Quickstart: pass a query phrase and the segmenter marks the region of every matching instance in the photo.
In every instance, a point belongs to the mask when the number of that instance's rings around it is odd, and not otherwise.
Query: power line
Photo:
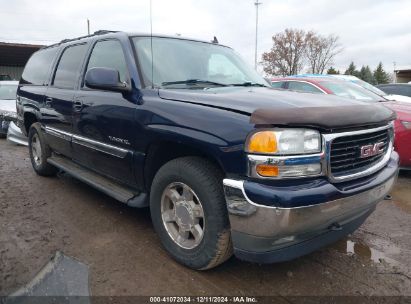
[[[58,39],[56,40],[40,39],[22,39],[10,38],[0,37],[0,40],[15,41],[28,41],[45,42],[51,42],[53,43],[59,41]]]

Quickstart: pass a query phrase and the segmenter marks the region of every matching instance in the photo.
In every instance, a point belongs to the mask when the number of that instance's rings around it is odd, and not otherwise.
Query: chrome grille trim
[[[373,174],[384,167],[389,161],[393,147],[393,140],[394,136],[393,127],[393,123],[388,124],[388,125],[381,127],[356,131],[331,134],[323,134],[323,137],[325,145],[326,157],[325,162],[326,174],[331,182],[341,182],[355,179]],[[333,174],[331,163],[332,145],[333,141],[340,138],[379,132],[379,131],[387,130],[387,136],[386,134],[387,141],[384,148],[385,150],[384,154],[379,155],[365,159],[360,161],[364,162],[371,161],[370,165],[351,170],[349,173],[340,175],[337,173]],[[381,134],[375,135],[372,137],[375,138],[384,137],[384,133],[382,131]],[[340,144],[349,143],[350,141],[348,140],[340,143]],[[342,147],[339,151],[348,149],[346,147]],[[343,155],[339,155],[332,159],[337,159]],[[349,147],[360,147],[360,144]],[[344,160],[348,160],[345,157]]]

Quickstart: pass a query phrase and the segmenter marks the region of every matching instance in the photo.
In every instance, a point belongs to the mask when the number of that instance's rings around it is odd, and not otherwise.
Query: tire
[[[43,133],[42,134],[40,123],[35,123],[30,126],[28,137],[29,148],[30,158],[33,168],[38,175],[43,176],[54,176],[58,171],[58,169],[47,162],[47,158],[51,157],[51,151],[49,147],[46,143]]]
[[[230,258],[233,253],[230,228],[222,182],[223,176],[218,168],[212,163],[200,157],[183,157],[171,161],[162,166],[155,176],[151,187],[150,202],[150,208],[153,225],[164,247],[175,260],[188,267],[197,270],[205,270],[215,267]],[[183,232],[184,236],[184,242],[178,243],[179,237],[173,239],[178,230],[187,228],[191,224],[187,224],[180,219],[184,219],[189,222],[194,219],[190,217],[174,217],[178,220],[167,222],[163,221],[166,212],[179,214],[180,210],[190,210],[180,215],[191,214],[190,209],[195,214],[203,214],[203,218],[195,218],[187,239],[186,231]],[[192,191],[193,200],[187,199],[174,204],[166,193],[179,193],[184,191],[178,187]],[[173,205],[171,211],[167,210],[166,204]],[[202,236],[200,239],[198,231],[202,225]],[[200,209],[198,205],[202,206],[202,213],[196,211]]]

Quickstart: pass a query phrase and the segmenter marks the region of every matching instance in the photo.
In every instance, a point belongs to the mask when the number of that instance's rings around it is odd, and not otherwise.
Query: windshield
[[[345,81],[334,82],[330,81],[318,81],[322,86],[328,89],[335,95],[343,97],[351,98],[363,101],[370,102],[377,102],[385,100],[380,96],[355,84],[350,83]]]
[[[386,93],[374,86],[362,80],[358,79],[359,80],[353,80],[352,82],[361,86],[368,90],[369,90],[374,93],[381,96],[385,96],[386,94]]]
[[[180,39],[153,37],[152,40],[154,64],[153,68],[154,74],[152,78],[151,53],[151,41],[150,37],[134,37],[133,40],[142,71],[143,77],[147,86],[151,86],[153,78],[153,86],[168,88],[201,88],[213,86],[240,85],[259,85],[268,86],[267,82],[253,69],[248,66],[232,49],[220,45]]]
[[[1,84],[0,82],[0,100],[12,100],[16,98],[16,93],[18,85],[7,84]]]

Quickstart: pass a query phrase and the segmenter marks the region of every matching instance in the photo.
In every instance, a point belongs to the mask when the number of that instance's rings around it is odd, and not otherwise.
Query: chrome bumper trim
[[[250,177],[262,179],[280,180],[285,179],[292,179],[308,177],[313,177],[320,176],[324,175],[324,171],[326,167],[325,158],[325,153],[319,153],[317,154],[298,155],[286,156],[277,156],[259,155],[255,155],[251,154],[247,155],[248,161],[248,176]],[[279,166],[292,165],[296,165],[313,164],[315,163],[321,165],[321,171],[317,174],[294,176],[268,177],[261,176],[257,172],[257,166],[261,164],[268,165],[275,165]]]
[[[342,224],[361,214],[370,210],[388,194],[392,187],[396,179],[396,174],[384,183],[364,192],[344,198],[319,204],[293,208],[282,208],[265,206],[257,204],[249,199],[246,194],[244,188],[244,181],[240,180],[224,179],[223,182],[231,229],[235,231],[261,237],[275,237],[279,242],[288,241],[293,237],[315,231],[323,230],[337,223]]]

